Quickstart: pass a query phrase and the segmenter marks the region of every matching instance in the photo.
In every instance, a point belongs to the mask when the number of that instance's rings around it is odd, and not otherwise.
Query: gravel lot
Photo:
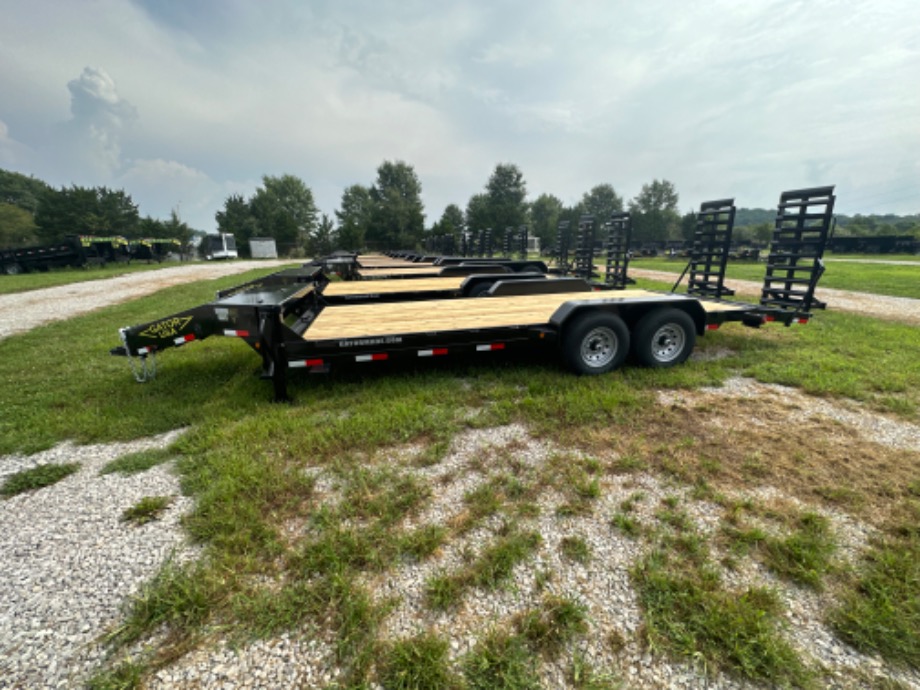
[[[0,480],[16,471],[51,462],[79,462],[80,471],[52,487],[0,502],[0,688],[73,688],[87,678],[105,657],[96,637],[117,622],[123,602],[151,577],[170,554],[185,553],[179,519],[190,506],[167,465],[130,477],[97,474],[106,462],[138,449],[167,446],[181,430],[127,443],[75,447],[67,442],[37,455],[0,457]],[[641,549],[637,543],[612,533],[606,521],[581,516],[562,520],[553,518],[559,497],[549,496],[533,526],[545,539],[536,563],[517,569],[512,588],[475,596],[458,619],[430,613],[421,606],[421,584],[429,573],[455,563],[463,551],[489,535],[476,530],[429,563],[397,570],[374,584],[380,596],[400,595],[402,604],[387,621],[387,634],[395,638],[432,628],[451,638],[451,657],[457,658],[469,649],[478,632],[498,618],[504,618],[538,601],[533,575],[539,570],[555,572],[550,592],[576,597],[589,611],[590,631],[578,648],[597,668],[615,669],[632,688],[690,687],[733,688],[752,687],[722,676],[707,679],[691,665],[671,663],[640,648],[633,635],[642,623],[628,572]],[[287,635],[232,650],[221,644],[193,652],[150,680],[153,688],[240,687],[312,687],[332,681],[337,676],[330,649],[322,640]],[[0,296],[0,337],[151,293],[166,286],[264,267],[271,262],[237,262],[168,268],[152,273],[34,291],[24,295]],[[862,655],[840,643],[821,621],[828,605],[827,597],[779,582],[762,568],[742,570],[730,587],[759,583],[778,588],[787,609],[788,638],[807,658],[836,674],[835,687],[879,687],[883,679],[899,681],[903,687],[920,688],[920,673],[892,668],[879,659]],[[472,462],[490,449],[510,446],[531,464],[547,462],[558,449],[531,437],[523,426],[470,431],[455,440],[448,458],[421,472],[438,491],[419,521],[438,523],[451,519],[464,492],[488,478]],[[920,428],[848,404],[845,408],[792,391],[735,378],[714,392],[736,399],[740,410],[749,396],[773,395],[789,402],[791,416],[807,411],[845,423],[871,442],[920,453]],[[920,323],[920,301],[822,289],[820,296],[834,308]],[[610,515],[624,498],[640,489],[646,497],[641,508],[651,515],[660,499],[676,490],[656,476],[607,477],[596,515]],[[872,533],[872,527],[843,514],[824,510],[848,560],[853,558]],[[122,510],[151,494],[176,498],[162,520],[138,527],[120,522]],[[595,556],[586,564],[563,563],[559,555],[559,541],[570,535],[583,536]],[[718,507],[682,496],[702,535],[716,529]],[[564,687],[565,669],[548,665],[542,679],[546,687]],[[625,635],[628,644],[616,654],[604,642],[613,630]],[[636,274],[673,280],[673,275],[636,270]],[[760,289],[758,285],[729,281],[738,290]],[[321,483],[335,500],[332,480]],[[24,323],[23,312],[39,312]]]
[[[291,262],[276,260],[238,261],[174,266],[142,273],[128,274],[112,278],[76,283],[14,294],[0,295],[0,339],[23,332],[53,321],[76,316],[108,306],[124,302],[154,293],[165,288],[184,283],[217,278],[260,268],[284,265]]]

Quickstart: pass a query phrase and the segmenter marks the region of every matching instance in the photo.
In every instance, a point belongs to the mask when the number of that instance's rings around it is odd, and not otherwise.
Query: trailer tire
[[[562,353],[565,364],[574,372],[581,375],[598,375],[612,371],[621,365],[629,352],[630,335],[628,329],[622,319],[615,314],[603,312],[589,312],[576,317],[573,322],[565,327],[562,340]]]
[[[22,273],[22,267],[16,262],[12,262],[3,265],[3,272],[8,275],[16,275]]]
[[[488,291],[493,287],[494,283],[490,282],[482,282],[477,284],[470,290],[469,295],[471,297],[488,297]]]
[[[694,321],[686,312],[671,308],[661,308],[650,312],[640,319],[633,330],[632,346],[634,355],[640,364],[654,368],[666,368],[680,364],[687,360],[695,346],[696,330]]]

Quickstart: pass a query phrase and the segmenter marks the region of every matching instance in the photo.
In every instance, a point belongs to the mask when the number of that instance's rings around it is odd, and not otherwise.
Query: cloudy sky
[[[141,214],[165,218],[173,207],[195,228],[213,230],[215,213],[230,193],[253,194],[263,175],[295,174],[311,186],[321,211],[332,214],[348,184],[371,184],[382,160],[404,160],[420,177],[429,224],[452,202],[464,208],[470,196],[482,190],[497,162],[513,162],[523,171],[531,200],[547,191],[572,204],[597,183],[607,182],[628,199],[655,177],[674,181],[685,211],[708,199],[735,196],[738,206],[774,208],[781,190],[836,183],[839,212],[920,212],[920,3],[916,0],[641,0],[552,0],[457,2],[429,0],[0,0],[0,167],[40,177],[52,184],[123,187],[139,205]]]

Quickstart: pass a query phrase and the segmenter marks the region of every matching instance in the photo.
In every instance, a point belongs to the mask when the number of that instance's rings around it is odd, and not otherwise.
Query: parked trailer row
[[[825,307],[814,299],[814,290],[823,271],[822,257],[834,201],[831,187],[787,192],[782,195],[760,305],[730,301],[708,295],[628,289],[602,290],[584,281],[501,274],[428,278],[445,282],[427,285],[418,279],[347,282],[331,282],[321,266],[312,265],[280,272],[223,292],[212,302],[153,322],[120,330],[122,344],[111,352],[141,362],[135,373],[140,381],[150,373],[147,360],[163,350],[215,335],[241,338],[262,357],[262,377],[272,380],[275,401],[288,400],[287,377],[291,368],[323,373],[342,363],[371,366],[395,360],[469,355],[481,357],[518,347],[555,349],[568,367],[578,374],[601,374],[617,368],[631,352],[640,363],[653,367],[671,367],[687,360],[698,337],[731,321],[758,328],[766,322],[807,323],[812,309]],[[471,286],[488,279],[488,299],[472,299]],[[366,263],[387,259],[365,256]]]
[[[644,365],[667,368],[685,361],[694,348],[697,337],[730,321],[756,326],[769,321],[806,323],[811,314],[766,310],[756,305],[701,299],[693,296],[644,290],[597,291],[582,281],[569,281],[570,292],[540,293],[555,282],[547,279],[494,282],[489,299],[439,298],[404,294],[401,302],[372,298],[380,293],[363,293],[363,304],[349,303],[354,294],[338,292],[349,283],[329,283],[321,272],[311,267],[307,281],[248,287],[196,308],[148,324],[120,330],[122,345],[112,353],[143,359],[164,350],[215,335],[239,337],[262,356],[264,377],[273,380],[275,400],[286,400],[288,369],[324,372],[339,363],[371,364],[397,360],[472,354],[479,356],[523,346],[558,348],[566,365],[579,374],[602,374],[617,368],[631,351]],[[411,290],[410,281],[393,281],[393,290]]]

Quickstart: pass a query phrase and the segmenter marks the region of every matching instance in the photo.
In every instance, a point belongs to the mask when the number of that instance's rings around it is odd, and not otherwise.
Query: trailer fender
[[[560,330],[564,330],[568,322],[574,317],[587,311],[599,311],[613,313],[619,315],[631,330],[649,312],[664,307],[678,309],[687,313],[693,320],[697,335],[704,336],[706,328],[706,313],[697,299],[677,294],[663,294],[659,297],[623,298],[616,297],[600,301],[595,300],[589,301],[574,299],[565,302],[554,312],[550,319],[551,325]]]

